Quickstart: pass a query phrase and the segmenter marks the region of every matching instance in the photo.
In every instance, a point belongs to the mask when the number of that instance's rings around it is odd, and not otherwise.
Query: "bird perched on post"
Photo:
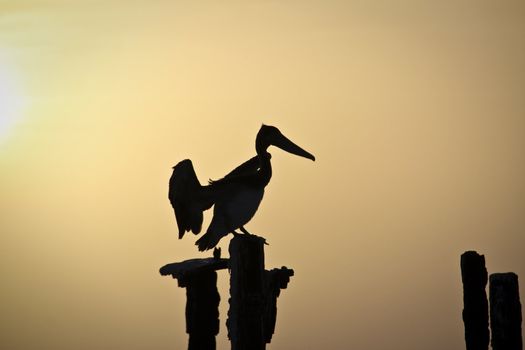
[[[214,206],[213,218],[205,234],[196,241],[199,250],[204,251],[215,247],[221,238],[230,233],[238,234],[235,230],[240,229],[244,234],[249,234],[244,225],[249,222],[256,212],[263,197],[265,188],[272,176],[271,155],[266,151],[272,145],[293,154],[315,161],[315,157],[294,143],[282,134],[277,128],[272,126],[262,125],[256,137],[256,149],[257,155],[242,164],[220,180],[210,181],[208,185],[201,185],[194,170],[191,160],[187,159],[180,162],[175,166],[169,184],[169,192],[168,196],[175,213],[179,231],[179,238],[183,237],[185,232],[191,231],[195,234],[201,233],[204,211]]]

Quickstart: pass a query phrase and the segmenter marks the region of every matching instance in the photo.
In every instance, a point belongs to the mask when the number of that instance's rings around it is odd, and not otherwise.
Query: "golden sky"
[[[188,341],[184,328],[185,292],[171,279],[158,276],[158,268],[167,263],[211,254],[197,252],[192,235],[178,241],[176,223],[166,193],[172,165],[185,158],[191,158],[201,181],[220,177],[255,154],[254,140],[261,123],[273,125],[317,157],[314,163],[271,148],[274,173],[256,217],[247,226],[248,231],[267,237],[266,267],[289,266],[297,273],[279,299],[277,329],[269,349],[460,349],[464,347],[459,255],[470,248],[485,254],[489,273],[513,271],[525,279],[525,95],[525,4],[521,1],[204,1],[0,0],[0,263],[3,280],[0,287],[0,349],[183,349]],[[227,272],[220,273],[221,313],[220,349],[226,349]],[[229,238],[219,244],[226,250]]]

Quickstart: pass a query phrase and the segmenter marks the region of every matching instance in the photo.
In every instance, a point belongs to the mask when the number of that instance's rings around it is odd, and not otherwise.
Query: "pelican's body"
[[[264,188],[255,188],[247,186],[239,186],[226,198],[219,198],[215,204],[213,217],[207,232],[222,236],[232,232],[232,230],[243,227],[253,218],[264,196]]]
[[[185,160],[175,166],[170,182],[169,198],[174,209],[179,229],[179,239],[183,236],[185,232],[190,230],[196,234],[200,232],[202,225],[202,212],[214,205],[214,211],[212,220],[206,232],[196,243],[201,251],[215,247],[221,238],[240,229],[245,233],[244,225],[252,219],[256,212],[264,195],[264,189],[272,177],[271,156],[266,150],[270,145],[274,145],[294,154],[315,160],[314,156],[300,148],[281,134],[277,128],[263,125],[256,138],[256,146],[257,156],[252,158],[235,169],[223,178],[217,181],[212,181],[206,186],[201,186],[195,174],[191,161]]]

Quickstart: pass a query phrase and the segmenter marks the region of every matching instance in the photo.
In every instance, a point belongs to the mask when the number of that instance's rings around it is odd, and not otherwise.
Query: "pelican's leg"
[[[245,234],[247,235],[251,235],[251,233],[249,233],[242,225],[239,229]]]
[[[225,217],[225,222],[226,226],[229,230],[229,232],[236,236],[240,235],[240,233],[236,232],[234,227],[230,224],[230,221],[228,217]]]

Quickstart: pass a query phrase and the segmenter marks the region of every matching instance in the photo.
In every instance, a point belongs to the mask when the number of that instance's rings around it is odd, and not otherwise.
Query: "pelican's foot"
[[[239,229],[245,234],[248,235],[253,235],[247,231],[244,227],[240,227]]]

